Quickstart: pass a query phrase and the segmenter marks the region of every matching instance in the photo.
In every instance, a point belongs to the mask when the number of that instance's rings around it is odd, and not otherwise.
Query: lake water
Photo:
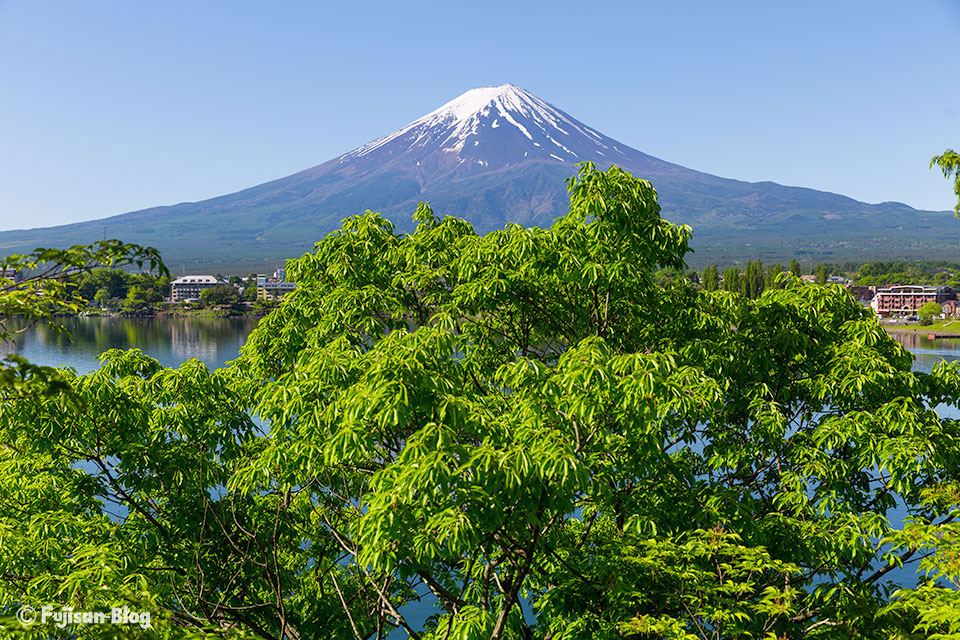
[[[259,320],[252,318],[117,318],[78,317],[61,319],[61,323],[72,336],[59,335],[46,325],[40,324],[27,328],[16,337],[14,345],[0,345],[0,353],[19,353],[35,364],[55,366],[66,365],[82,373],[98,368],[98,355],[109,349],[118,348],[122,349],[139,348],[165,366],[178,366],[189,359],[196,358],[211,368],[216,368],[237,357],[240,348]],[[929,371],[940,360],[954,361],[960,358],[960,339],[930,339],[925,336],[900,333],[893,337],[916,355],[914,370]]]
[[[98,356],[105,351],[115,348],[125,349],[138,348],[159,361],[162,365],[176,367],[192,358],[198,359],[211,369],[221,367],[228,361],[236,358],[241,347],[258,322],[256,318],[145,318],[78,317],[60,319],[61,323],[69,332],[71,336],[59,335],[47,325],[37,324],[27,328],[15,338],[15,345],[3,345],[2,352],[20,354],[34,364],[53,366],[69,366],[83,374],[99,367]]]
[[[16,345],[3,345],[2,352],[19,354],[36,364],[55,366],[67,365],[82,373],[96,369],[99,365],[97,358],[101,352],[114,348],[139,348],[165,366],[178,366],[189,359],[197,358],[212,370],[237,357],[240,348],[257,323],[257,319],[241,318],[69,318],[62,321],[72,338],[57,334],[47,326],[37,325],[25,329],[16,339]],[[924,336],[898,333],[895,338],[916,355],[913,369],[928,372],[941,360],[953,361],[960,358],[960,339],[932,340]],[[422,624],[428,615],[439,612],[433,607],[433,597],[423,593],[425,597],[421,603],[408,605],[403,611],[409,622],[416,627]],[[887,577],[907,582],[912,571],[898,570]],[[960,415],[956,409],[940,407],[941,416],[957,419]],[[390,638],[400,638],[406,635],[398,630],[390,634]],[[893,518],[903,515],[894,513]]]
[[[933,366],[942,360],[950,362],[960,359],[960,339],[931,339],[924,335],[905,333],[892,334],[894,338],[915,355],[914,370],[929,372]]]

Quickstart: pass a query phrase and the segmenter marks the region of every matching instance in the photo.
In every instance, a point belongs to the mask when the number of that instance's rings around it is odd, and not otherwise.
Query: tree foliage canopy
[[[923,304],[918,310],[918,314],[921,316],[928,316],[939,315],[944,312],[938,302],[930,301]]]
[[[657,268],[683,269],[691,229],[663,221],[653,186],[616,168],[603,173],[586,164],[570,185],[571,212],[547,230],[510,225],[480,238],[462,219],[437,217],[421,204],[415,233],[400,237],[387,220],[371,212],[351,219],[287,268],[299,286],[258,326],[232,366],[210,373],[196,361],[168,370],[139,352],[107,352],[100,371],[69,377],[79,402],[65,404],[54,398],[11,398],[0,403],[0,463],[5,509],[0,512],[0,605],[57,603],[89,608],[128,604],[156,610],[156,634],[213,633],[268,638],[372,638],[394,629],[422,640],[520,638],[916,638],[960,632],[959,564],[960,429],[932,409],[960,402],[960,369],[943,363],[928,374],[911,371],[911,357],[840,287],[786,283],[751,300],[733,292],[696,290],[684,277],[660,286],[651,277]],[[426,592],[437,602],[424,626],[408,621],[406,604]]]
[[[208,305],[218,306],[235,304],[240,301],[240,295],[233,286],[225,284],[218,284],[200,292],[200,299],[203,304]]]
[[[957,205],[955,207],[955,215],[960,218],[960,155],[951,149],[947,149],[941,154],[935,156],[931,159],[930,168],[937,166],[941,168],[945,178],[954,180],[954,192],[958,199]]]
[[[150,273],[133,274],[119,269],[95,269],[75,278],[77,285],[76,294],[89,301],[94,300],[97,293],[101,290],[105,290],[108,298],[127,298],[130,290],[136,287],[143,292],[154,290],[160,299],[170,295],[170,284],[168,275],[155,276]]]

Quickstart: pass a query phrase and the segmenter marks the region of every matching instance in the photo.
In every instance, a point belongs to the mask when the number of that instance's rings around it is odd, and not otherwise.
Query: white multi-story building
[[[226,282],[210,275],[185,275],[171,282],[171,302],[182,302],[199,299],[201,292],[206,289],[211,288],[220,284],[227,284]]]

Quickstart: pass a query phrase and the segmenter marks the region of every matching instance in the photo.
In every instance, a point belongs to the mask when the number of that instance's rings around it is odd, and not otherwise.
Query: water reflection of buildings
[[[12,334],[10,342],[3,342],[2,353],[21,353],[25,348],[33,346],[44,347],[66,344],[70,340],[66,334],[43,322],[28,323],[17,317],[15,322],[9,323],[7,328]]]
[[[934,350],[946,356],[960,357],[960,339],[950,338],[932,338],[922,331],[912,332],[900,331],[888,333],[895,340],[910,351],[925,350]]]
[[[17,345],[10,341],[0,341],[0,356],[12,355],[18,353]]]
[[[256,319],[215,319],[78,317],[60,319],[73,338],[58,334],[44,323],[37,324],[16,335],[15,342],[0,344],[0,356],[5,353],[16,353],[24,356],[34,363],[52,366],[68,365],[80,372],[92,371],[99,366],[98,356],[107,350],[136,348],[159,361],[162,365],[175,367],[192,358],[198,359],[211,369],[222,366],[226,361],[235,359],[241,345],[256,324]],[[13,321],[8,328],[15,331],[24,327]]]
[[[204,362],[211,362],[216,360],[219,349],[218,341],[204,336],[206,326],[198,324],[191,326],[190,320],[186,320],[182,323],[174,323],[171,327],[171,353],[175,358],[184,361],[194,358]]]

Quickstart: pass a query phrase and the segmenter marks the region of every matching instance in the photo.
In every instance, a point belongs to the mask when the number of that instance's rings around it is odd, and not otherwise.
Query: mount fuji
[[[147,209],[104,219],[56,227],[0,233],[0,252],[11,253],[40,246],[64,246],[110,237],[158,247],[173,270],[255,271],[308,251],[316,241],[339,226],[340,219],[369,209],[383,213],[402,231],[411,229],[411,217],[419,201],[429,201],[438,214],[465,217],[481,234],[509,223],[546,226],[568,209],[564,180],[576,174],[578,162],[590,161],[603,168],[615,165],[654,183],[667,220],[694,226],[692,264],[727,263],[759,257],[769,261],[807,255],[810,261],[949,256],[960,242],[960,227],[948,212],[921,212],[899,203],[866,204],[841,195],[766,182],[750,183],[710,175],[655,158],[608,137],[519,87],[510,84],[472,89],[407,126],[324,163],[283,178],[209,200]]]

